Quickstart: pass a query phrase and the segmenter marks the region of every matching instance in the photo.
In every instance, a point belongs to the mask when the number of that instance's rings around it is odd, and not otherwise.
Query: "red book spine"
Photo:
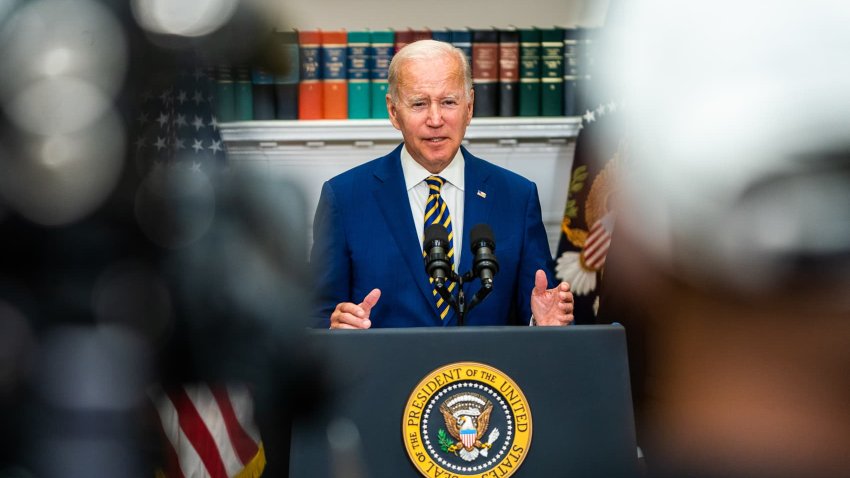
[[[300,79],[298,87],[298,119],[323,119],[323,94],[321,80],[322,76],[321,31],[299,31],[298,35],[300,66]]]
[[[323,102],[323,113],[324,119],[348,119],[348,108],[347,61],[347,33],[344,29],[337,31],[322,31],[322,48],[323,70],[322,86]]]
[[[412,29],[409,28],[405,30],[397,30],[395,33],[395,51],[396,53],[402,48],[413,41],[415,33]]]
[[[474,30],[472,48],[472,73],[475,93],[474,108],[474,114],[479,117],[489,117],[498,115],[499,65],[499,54],[498,31],[492,30]]]
[[[428,39],[432,39],[432,30],[425,28],[414,30],[413,29],[412,34],[411,42]]]

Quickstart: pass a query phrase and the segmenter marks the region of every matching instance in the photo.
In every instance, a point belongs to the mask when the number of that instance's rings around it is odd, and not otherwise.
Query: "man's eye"
[[[444,100],[443,103],[444,106],[455,106],[458,104],[456,100]]]

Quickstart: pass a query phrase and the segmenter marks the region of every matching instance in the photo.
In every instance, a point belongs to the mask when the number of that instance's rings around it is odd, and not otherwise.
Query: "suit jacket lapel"
[[[422,257],[422,250],[412,217],[402,169],[400,162],[400,146],[381,161],[374,171],[374,186],[372,192],[373,196],[404,259],[406,265],[418,288],[432,306],[436,315],[436,306],[425,269]]]
[[[459,271],[463,272],[471,270],[473,257],[470,249],[471,237],[471,229],[476,225],[482,223],[489,223],[493,205],[497,198],[492,195],[496,193],[490,190],[490,185],[488,184],[489,174],[483,167],[483,161],[469,153],[466,149],[462,148],[465,162],[464,179],[465,184],[464,199],[463,251]]]

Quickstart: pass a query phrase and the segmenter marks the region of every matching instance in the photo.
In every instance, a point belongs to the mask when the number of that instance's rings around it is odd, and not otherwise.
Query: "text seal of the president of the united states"
[[[526,397],[516,383],[503,372],[486,364],[471,362],[459,362],[446,365],[431,372],[419,382],[410,395],[404,410],[402,429],[406,452],[414,465],[424,476],[499,478],[509,477],[520,467],[529,450],[532,432],[532,417]]]

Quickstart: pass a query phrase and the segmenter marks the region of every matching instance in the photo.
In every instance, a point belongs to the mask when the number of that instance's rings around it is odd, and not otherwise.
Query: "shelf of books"
[[[475,93],[475,117],[480,118],[500,117],[551,118],[578,116],[582,113],[576,101],[591,78],[593,28],[502,28],[443,30],[411,29],[358,31],[336,30],[300,30],[278,31],[274,33],[274,58],[286,58],[274,71],[259,65],[217,65],[214,72],[216,116],[219,123],[243,121],[286,120],[348,120],[384,119],[388,118],[385,102],[388,68],[394,54],[409,43],[422,39],[432,39],[449,43],[466,53],[470,65]],[[351,128],[371,127],[365,123]]]

